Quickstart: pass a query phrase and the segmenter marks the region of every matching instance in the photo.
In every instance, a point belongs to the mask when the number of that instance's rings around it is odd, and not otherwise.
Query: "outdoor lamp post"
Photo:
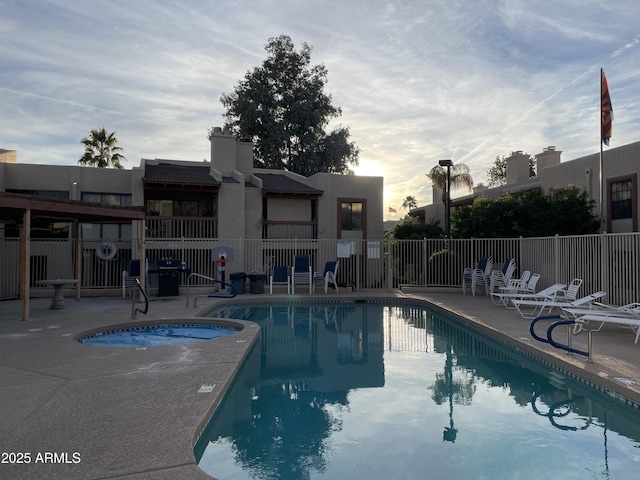
[[[450,194],[451,180],[451,168],[453,165],[452,159],[445,159],[443,160],[439,160],[439,165],[443,167],[447,167],[447,175],[446,198],[446,207],[445,218],[446,222],[445,225],[446,237],[450,239],[450,220],[451,198]]]

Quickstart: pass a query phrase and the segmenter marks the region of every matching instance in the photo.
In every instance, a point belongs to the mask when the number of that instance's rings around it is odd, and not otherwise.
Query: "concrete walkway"
[[[0,463],[0,479],[67,479],[190,480],[211,478],[194,465],[193,445],[249,348],[258,336],[259,328],[249,322],[241,322],[245,328],[236,334],[211,341],[143,349],[93,347],[76,342],[75,337],[84,332],[130,323],[131,301],[116,297],[69,299],[65,310],[50,310],[51,299],[32,299],[31,304],[31,321],[21,322],[21,304],[18,300],[0,302],[0,451],[10,463]],[[593,363],[586,363],[583,357],[564,353],[531,339],[528,329],[529,323],[512,310],[495,307],[487,297],[463,295],[458,291],[375,291],[353,294],[353,298],[382,297],[427,300],[462,316],[499,336],[600,386],[612,394],[640,405],[640,345],[633,345],[634,336],[629,330],[607,327],[593,336]],[[193,320],[200,308],[186,308],[183,296],[152,300],[148,316],[138,315],[138,323],[157,323],[162,320]],[[574,337],[574,347],[585,348],[586,334]],[[273,299],[271,295],[244,295],[236,298]],[[210,305],[215,301],[205,300],[203,306]],[[216,385],[211,392],[206,385]]]

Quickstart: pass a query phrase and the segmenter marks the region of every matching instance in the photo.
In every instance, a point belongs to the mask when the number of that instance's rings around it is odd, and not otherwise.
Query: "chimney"
[[[529,180],[529,155],[520,151],[514,151],[506,160],[506,167],[507,185],[515,185],[523,183]]]
[[[210,134],[209,138],[211,143],[211,170],[217,170],[222,176],[231,176],[233,171],[236,170],[236,140],[234,135],[223,130],[219,127],[214,127]]]
[[[542,170],[546,167],[556,165],[561,163],[561,151],[557,151],[555,146],[549,146],[544,148],[542,153],[536,155],[537,169],[538,176]]]

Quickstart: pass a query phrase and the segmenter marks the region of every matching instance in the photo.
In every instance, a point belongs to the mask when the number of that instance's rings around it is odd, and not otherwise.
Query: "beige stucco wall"
[[[131,193],[131,171],[89,167],[29,164],[13,164],[6,170],[5,179],[5,189],[67,191],[70,199],[80,199],[80,192],[118,193],[125,194]]]
[[[220,239],[238,239],[245,238],[245,188],[244,183],[238,182],[233,183],[223,183],[218,194],[218,234]]]
[[[311,221],[311,202],[309,199],[273,198],[269,198],[267,201],[268,220],[279,221]]]
[[[366,199],[367,207],[367,224],[366,239],[381,239],[383,235],[383,195],[384,181],[383,177],[347,175],[339,175],[324,173],[318,173],[309,178],[309,183],[324,192],[318,203],[318,213],[319,221],[318,238],[323,239],[333,239],[338,237],[338,198],[361,199]],[[346,233],[342,236],[347,238],[354,232]]]
[[[245,195],[245,238],[250,239],[258,239],[262,238],[262,193],[261,189],[253,186],[245,187],[244,197]]]

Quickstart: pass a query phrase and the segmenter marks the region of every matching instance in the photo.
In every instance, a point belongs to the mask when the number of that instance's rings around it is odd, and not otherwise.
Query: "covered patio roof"
[[[99,223],[100,222],[130,220],[144,220],[144,207],[125,207],[105,205],[82,201],[55,199],[38,196],[0,192],[0,222],[22,222],[25,212],[30,211],[32,216],[62,220]]]
[[[36,196],[12,193],[0,192],[0,223],[13,223],[22,225],[20,241],[20,293],[23,303],[23,320],[29,320],[30,274],[30,264],[31,222],[33,218],[44,218],[62,221],[77,222],[78,227],[76,235],[80,238],[79,223],[95,223],[116,222],[121,223],[129,221],[144,220],[145,213],[143,207],[125,207],[105,205],[81,201],[54,199]],[[79,257],[82,249],[76,248],[76,277],[80,278],[81,259]],[[141,244],[144,245],[144,222],[141,222],[139,235],[142,240]],[[76,285],[76,299],[80,299],[80,286],[79,281]]]

